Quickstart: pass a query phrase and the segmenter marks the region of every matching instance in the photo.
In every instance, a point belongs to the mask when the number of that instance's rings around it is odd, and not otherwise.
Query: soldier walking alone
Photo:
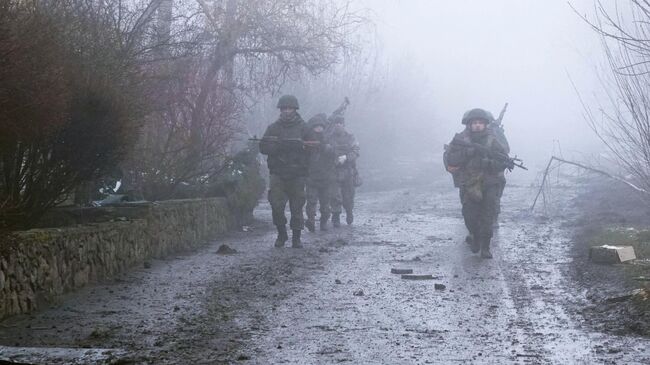
[[[445,154],[445,163],[448,171],[453,174],[455,183],[460,189],[460,196],[465,224],[469,232],[467,241],[471,246],[472,253],[479,253],[482,258],[492,258],[489,245],[493,235],[493,226],[502,187],[506,182],[503,173],[506,168],[512,169],[513,165],[507,156],[507,147],[502,145],[488,126],[494,119],[491,113],[479,108],[466,112],[462,119],[462,124],[466,126],[465,130],[455,136]],[[505,156],[505,158],[495,158],[495,156]]]
[[[270,185],[268,193],[268,199],[272,208],[273,223],[277,229],[277,238],[275,242],[275,247],[283,247],[288,239],[286,224],[285,209],[288,201],[291,213],[290,226],[292,233],[292,247],[297,248],[302,247],[301,232],[304,226],[303,209],[305,202],[305,184],[308,166],[309,152],[305,147],[305,139],[307,131],[306,124],[298,113],[299,106],[297,98],[292,95],[283,95],[276,106],[280,109],[280,118],[268,127],[260,143],[260,152],[268,156],[268,165],[270,173]]]
[[[353,134],[350,133],[345,130],[345,120],[343,116],[335,115],[333,118],[333,130],[329,140],[335,150],[336,158],[336,167],[335,171],[336,179],[333,190],[331,202],[332,214],[332,222],[334,227],[340,227],[340,215],[344,209],[346,213],[346,221],[348,225],[352,224],[354,219],[353,215],[355,188],[356,161],[359,156],[359,146]]]

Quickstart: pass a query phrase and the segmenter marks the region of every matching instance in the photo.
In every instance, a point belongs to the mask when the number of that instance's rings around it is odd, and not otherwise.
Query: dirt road
[[[504,203],[502,225],[494,240],[494,260],[481,260],[462,242],[465,234],[456,193],[445,180],[422,187],[359,194],[356,225],[325,233],[305,234],[306,249],[274,249],[268,206],[263,204],[255,213],[259,223],[248,232],[232,233],[198,252],[153,262],[111,283],[88,288],[67,297],[60,305],[28,317],[13,318],[0,324],[0,358],[38,363],[199,363],[310,364],[351,363],[419,364],[433,363],[628,364],[650,363],[650,339],[598,333],[586,324],[580,312],[585,298],[568,273],[576,255],[571,248],[571,207],[564,207],[563,219],[540,218],[527,213],[531,193],[528,187],[509,186]],[[411,268],[417,274],[432,274],[435,280],[409,281],[391,273],[392,268]],[[231,255],[216,255],[216,249],[223,243],[238,251]],[[437,291],[434,284],[443,284],[445,288]],[[37,351],[31,347],[59,349]]]

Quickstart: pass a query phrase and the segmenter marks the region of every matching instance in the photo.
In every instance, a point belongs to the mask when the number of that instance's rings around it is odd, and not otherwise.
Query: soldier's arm
[[[318,147],[320,149],[320,153],[328,157],[335,157],[336,155],[336,151],[334,147],[328,139],[323,139],[323,140]]]
[[[358,143],[353,135],[351,135],[350,142],[350,148],[348,152],[346,153],[347,159],[348,161],[355,162],[360,155],[360,148]]]
[[[279,146],[278,148],[284,152],[293,153],[305,153],[309,152],[305,147],[305,142],[309,139],[309,134],[305,124],[303,125],[300,134],[300,138],[294,138],[284,139],[280,140]]]
[[[466,148],[454,143],[454,142],[459,136],[455,136],[453,140],[450,142],[448,151],[447,156],[447,162],[450,167],[460,168],[464,166],[467,162],[473,155],[473,151],[468,148]]]
[[[492,172],[499,173],[503,171],[507,168],[512,168],[512,166],[509,166],[508,160],[508,156],[509,148],[505,146],[496,138],[490,148],[494,157],[495,156],[498,158],[491,158],[490,169],[491,167]]]
[[[279,143],[277,135],[276,136],[274,132],[272,126],[269,126],[265,132],[263,137],[259,144],[259,149],[261,154],[270,155],[277,154],[279,150]]]

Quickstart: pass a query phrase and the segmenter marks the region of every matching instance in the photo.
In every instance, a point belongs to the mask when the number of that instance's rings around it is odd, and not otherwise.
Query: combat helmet
[[[281,96],[277,104],[277,108],[279,109],[284,108],[288,108],[299,109],[299,106],[297,98],[293,95],[284,95],[282,96]]]
[[[470,120],[480,119],[485,120],[488,124],[494,121],[494,117],[490,112],[480,108],[474,108],[464,113],[462,120],[462,125],[467,125]]]
[[[328,123],[327,122],[327,115],[324,113],[319,113],[310,118],[308,122],[308,126],[313,129],[314,128],[319,125],[323,127],[326,127]]]

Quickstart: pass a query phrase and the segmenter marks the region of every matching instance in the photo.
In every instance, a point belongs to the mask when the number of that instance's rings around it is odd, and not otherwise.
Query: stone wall
[[[36,309],[40,304],[52,302],[63,294],[92,282],[110,278],[119,273],[143,263],[146,259],[163,257],[174,252],[197,247],[233,227],[234,221],[225,198],[180,200],[150,203],[126,204],[120,207],[98,208],[110,210],[110,214],[115,217],[114,221],[61,228],[35,229],[16,233],[0,242],[0,319],[17,314],[28,313]]]

